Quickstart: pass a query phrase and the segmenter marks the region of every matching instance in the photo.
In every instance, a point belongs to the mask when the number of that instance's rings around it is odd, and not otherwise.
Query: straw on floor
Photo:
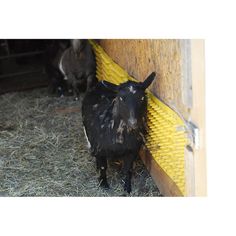
[[[81,115],[81,102],[73,101],[73,97],[67,97],[61,98],[49,95],[46,88],[29,91],[4,94],[0,96],[0,196],[121,196],[126,195],[123,190],[121,167],[120,163],[109,163],[108,172],[108,179],[111,189],[109,190],[104,190],[99,187],[98,179],[99,173],[96,171],[95,158],[90,155],[84,135],[82,126]],[[132,181],[133,190],[130,196],[160,196],[159,190],[155,185],[149,174],[140,160],[138,160],[134,168],[134,173]]]

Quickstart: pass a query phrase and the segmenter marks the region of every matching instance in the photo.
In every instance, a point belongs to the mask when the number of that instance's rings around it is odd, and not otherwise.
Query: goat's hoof
[[[125,184],[124,188],[124,192],[125,191],[129,194],[130,194],[132,190],[130,185]]]
[[[107,180],[100,180],[100,187],[106,190],[110,189],[110,187],[108,183],[107,184]]]

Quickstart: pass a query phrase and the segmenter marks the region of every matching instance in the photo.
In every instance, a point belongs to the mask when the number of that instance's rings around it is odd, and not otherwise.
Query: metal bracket
[[[199,129],[195,124],[190,121],[191,122],[187,122],[187,126],[189,131],[190,147],[196,149],[197,151],[200,147],[200,133]]]

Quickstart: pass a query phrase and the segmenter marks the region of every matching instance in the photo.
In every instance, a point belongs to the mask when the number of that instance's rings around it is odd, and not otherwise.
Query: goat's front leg
[[[72,90],[74,98],[75,101],[79,100],[79,94],[78,83],[76,77],[71,73],[67,75],[67,78],[69,86],[71,87],[73,91]]]
[[[102,188],[109,189],[109,186],[107,180],[106,173],[107,165],[107,161],[106,157],[96,157],[96,161],[97,167],[100,171],[100,175],[99,180],[100,185]]]
[[[73,92],[74,100],[77,101],[79,100],[79,96],[80,94],[79,90],[79,86],[77,82],[78,81],[74,81],[73,86]]]
[[[131,182],[133,166],[133,163],[137,156],[135,155],[129,155],[131,156],[127,156],[124,160],[124,171],[123,169],[125,177],[124,191],[127,191],[129,193],[132,191]]]
[[[87,91],[90,91],[96,84],[97,80],[95,75],[89,75],[87,78]]]

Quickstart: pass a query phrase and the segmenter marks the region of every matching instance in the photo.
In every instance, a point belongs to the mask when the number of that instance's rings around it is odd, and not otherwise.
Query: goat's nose
[[[137,119],[135,118],[129,118],[128,121],[129,126],[132,128],[136,128],[137,124]]]

